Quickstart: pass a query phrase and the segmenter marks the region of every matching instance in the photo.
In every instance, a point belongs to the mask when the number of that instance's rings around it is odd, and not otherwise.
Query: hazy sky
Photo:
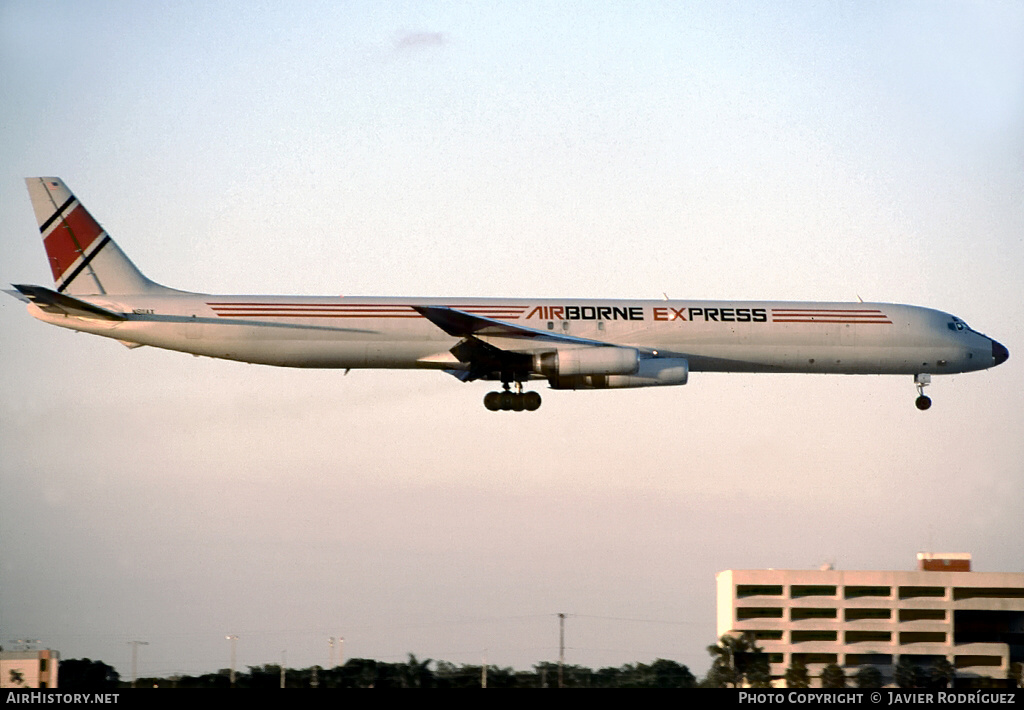
[[[542,392],[546,403],[536,414],[488,413],[480,403],[487,383],[463,384],[441,373],[298,371],[210,360],[117,343],[40,324],[13,297],[0,300],[0,644],[31,637],[69,657],[100,658],[130,673],[130,639],[149,641],[139,652],[140,674],[200,673],[229,665],[227,634],[238,634],[238,665],[328,663],[327,636],[345,636],[345,655],[399,661],[407,656],[526,667],[557,656],[557,612],[568,613],[566,661],[596,667],[669,657],[705,673],[715,635],[715,572],[732,568],[910,569],[919,550],[972,552],[977,571],[1024,572],[1024,368],[1024,6],[1014,2],[701,3],[52,2],[0,0],[0,283],[52,283],[22,178],[60,175],[147,275],[169,286],[214,293],[855,300],[923,304],[956,314],[1010,348],[1010,361],[993,371],[935,378],[930,412],[916,411],[912,378],[693,374],[686,387],[612,392]]]

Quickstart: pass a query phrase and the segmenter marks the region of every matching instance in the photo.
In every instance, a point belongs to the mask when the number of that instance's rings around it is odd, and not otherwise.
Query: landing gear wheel
[[[488,392],[484,398],[484,406],[491,411],[535,411],[541,406],[541,396],[535,392],[517,392],[506,391],[502,392]]]
[[[932,403],[930,398],[922,394],[916,399],[915,404],[918,409],[922,411],[929,409]]]
[[[523,397],[525,409],[528,411],[536,411],[541,405],[542,401],[539,393],[530,391],[524,394]]]

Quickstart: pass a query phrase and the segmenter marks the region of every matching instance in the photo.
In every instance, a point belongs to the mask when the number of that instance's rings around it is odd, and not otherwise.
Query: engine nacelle
[[[554,389],[604,389],[678,385],[686,384],[688,379],[688,360],[681,358],[651,358],[640,360],[636,372],[631,374],[558,376],[549,378],[549,384]]]
[[[634,348],[610,346],[596,346],[573,349],[561,349],[549,352],[539,353],[534,356],[534,371],[550,378],[558,378],[582,376],[630,375],[637,372],[640,364],[638,351]]]

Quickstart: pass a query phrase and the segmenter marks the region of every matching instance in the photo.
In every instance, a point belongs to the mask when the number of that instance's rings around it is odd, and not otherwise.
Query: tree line
[[[687,667],[672,660],[658,659],[649,664],[639,663],[593,670],[579,665],[559,665],[553,662],[538,663],[529,671],[516,670],[510,667],[488,666],[465,664],[457,665],[446,661],[420,660],[411,654],[405,662],[393,663],[355,657],[334,668],[313,667],[301,669],[285,668],[285,688],[480,688],[486,680],[487,688],[678,688],[697,687],[697,680]],[[63,689],[111,689],[128,687],[131,683],[121,679],[114,668],[100,661],[82,659],[61,662],[58,685]],[[186,688],[231,688],[230,669],[222,669],[216,672],[197,676],[139,677],[135,687]],[[234,688],[279,688],[281,684],[281,667],[272,663],[235,672]]]
[[[411,653],[406,661],[395,663],[352,657],[344,665],[328,668],[317,666],[301,669],[285,668],[285,688],[480,688],[518,688],[676,688],[771,687],[773,681],[769,657],[749,633],[738,636],[723,636],[716,645],[707,646],[713,663],[707,674],[699,681],[687,666],[665,659],[594,670],[584,666],[541,662],[526,671],[506,667],[451,663],[445,661],[421,660]],[[111,665],[88,659],[73,659],[60,662],[59,688],[71,690],[82,689],[98,690],[130,687]],[[964,679],[958,679],[954,667],[944,657],[927,666],[920,666],[903,656],[895,668],[893,681],[898,687],[936,689],[964,685]],[[820,688],[881,688],[885,679],[877,667],[866,664],[850,674],[834,662],[825,666],[818,677]],[[231,671],[223,668],[215,673],[138,678],[136,687],[231,688]],[[235,672],[234,688],[281,688],[281,665],[266,664]],[[1024,664],[1014,662],[1007,679],[971,679],[972,687],[1024,687]],[[813,679],[805,663],[795,658],[782,678],[787,688],[810,688]]]

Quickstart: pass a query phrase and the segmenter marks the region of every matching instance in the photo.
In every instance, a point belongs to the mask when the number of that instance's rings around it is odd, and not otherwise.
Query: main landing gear
[[[931,399],[924,394],[924,387],[930,384],[931,380],[930,374],[916,374],[914,379],[919,395],[915,401],[916,407],[922,411],[929,409],[932,403]]]
[[[536,411],[541,405],[541,396],[536,392],[522,392],[522,383],[516,381],[516,392],[511,392],[509,382],[504,382],[504,392],[488,392],[484,398],[484,406],[491,411]]]

